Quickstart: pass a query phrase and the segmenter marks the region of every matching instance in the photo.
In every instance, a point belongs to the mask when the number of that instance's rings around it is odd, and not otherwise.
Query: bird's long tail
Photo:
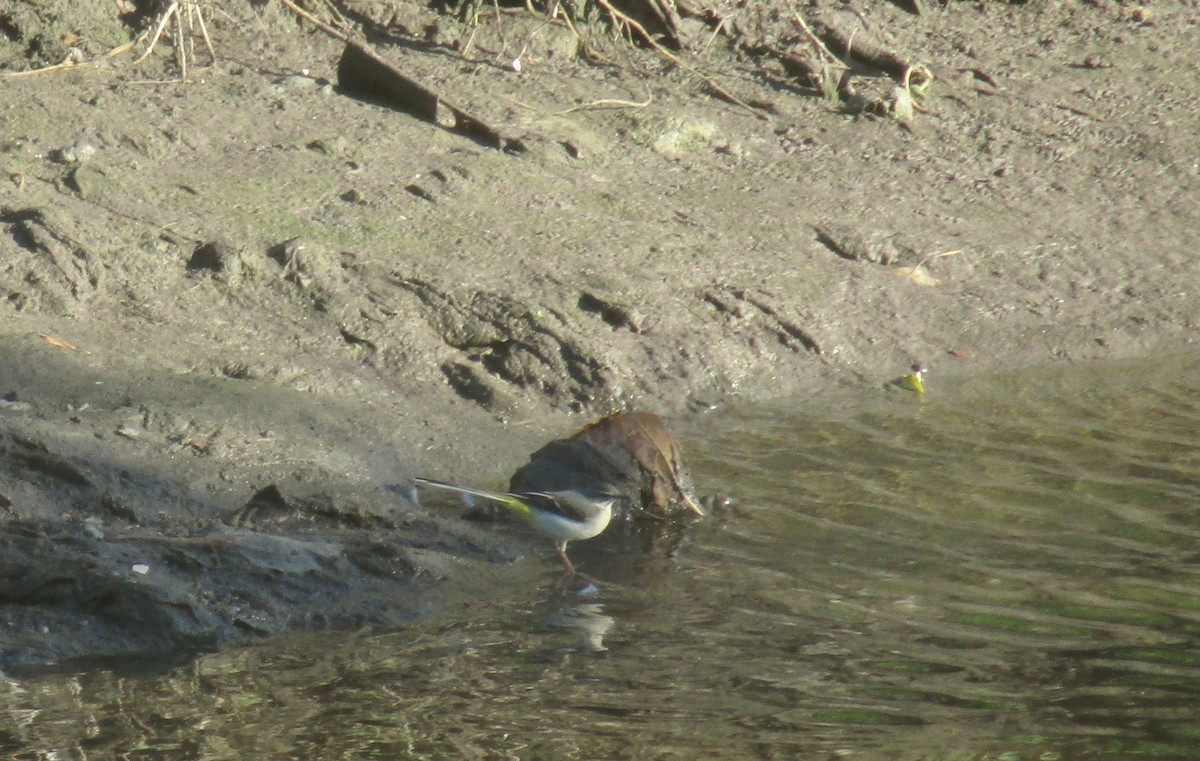
[[[524,502],[509,494],[460,486],[437,480],[422,478],[413,478],[415,483],[482,498],[501,504],[519,514],[524,515],[529,513],[530,509]]]

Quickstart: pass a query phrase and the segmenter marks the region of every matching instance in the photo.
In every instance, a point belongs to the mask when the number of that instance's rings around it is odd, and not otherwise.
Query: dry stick
[[[86,65],[94,63],[95,62],[87,62],[78,64],[68,60],[61,63],[47,66],[37,69],[19,72],[4,72],[4,76],[8,78],[16,78],[29,76]]]
[[[351,28],[352,24],[341,11],[338,6],[331,0],[319,0],[324,8],[329,12],[331,21],[341,28]]]
[[[178,11],[178,2],[173,2],[164,13],[144,53],[133,62],[135,66],[144,61],[153,51],[166,26],[173,14]]]
[[[733,14],[721,16],[705,43],[697,51],[698,55],[703,55],[716,39],[719,34],[726,33],[726,27],[727,23]]]
[[[826,46],[811,30],[803,18],[797,11],[793,10],[793,15],[796,22],[802,29],[811,42],[834,63],[842,63],[838,57],[832,54]]]
[[[50,335],[43,333],[37,333],[38,336],[43,339],[49,344],[54,347],[67,349],[78,352],[81,351],[77,346],[70,342],[65,340],[56,338]],[[84,352],[89,354],[91,352]]]
[[[492,0],[493,7],[496,18],[496,25],[502,49],[507,49],[507,43],[504,35],[501,12],[498,4],[498,0]]]
[[[562,115],[578,111],[603,108],[646,108],[652,101],[652,97],[648,96],[646,100],[641,102],[616,99],[601,99],[571,107],[560,111],[554,112],[554,115]]]
[[[606,63],[610,61],[589,46],[587,42],[575,27],[570,18],[570,13],[563,13],[561,17],[570,31],[584,48],[584,54],[591,57],[594,60]],[[555,14],[549,14],[555,17],[558,7],[558,2],[554,7]]]
[[[868,32],[871,31],[871,25],[861,10],[852,6],[851,10],[859,19],[863,26]]]
[[[845,66],[848,73],[850,67],[830,51],[823,42],[812,31],[801,15],[793,9],[793,15],[794,19],[817,50],[819,55],[823,54],[834,66]],[[826,62],[822,61],[819,77],[810,74],[810,79],[814,80],[827,97],[829,97],[828,84],[829,71]],[[840,82],[838,87],[840,95],[841,84]],[[846,76],[844,72],[842,79]]]
[[[530,33],[526,39],[519,53],[512,61],[512,67],[519,71],[521,66],[520,62],[524,57],[536,36],[552,23],[554,19],[553,14],[547,14],[541,24]],[[503,48],[508,48],[503,39],[503,35],[501,31],[501,40]],[[552,10],[557,11],[557,6]]]
[[[331,36],[344,42],[351,42],[348,36],[305,11],[297,6],[290,0],[280,0],[281,3],[297,15],[315,26],[322,31]]]
[[[207,48],[214,63],[216,59],[215,49],[211,42],[203,17],[201,9],[197,6],[192,8],[195,14],[195,19],[200,29]]]
[[[181,80],[187,80],[187,59],[188,55],[185,47],[183,30],[179,7],[177,3],[175,6],[176,18],[176,22],[174,26],[174,44],[177,62],[180,68],[180,74]]]
[[[203,14],[197,3],[186,0],[175,0],[164,12],[144,53],[134,61],[134,65],[140,64],[152,53],[167,25],[174,19],[173,35],[177,60],[181,73],[181,78],[186,79],[188,50],[186,48],[184,34],[184,13],[186,13],[189,30],[195,25],[200,27],[201,34],[213,62],[216,62],[216,54],[203,19]],[[139,39],[145,38],[144,34]]]
[[[658,53],[672,62],[677,66],[702,80],[722,97],[729,101],[743,108],[753,115],[765,121],[769,121],[769,117],[734,95],[711,78],[688,65],[652,38],[648,31],[638,22],[627,15],[614,8],[608,0],[595,0],[598,4],[629,29],[636,30]]]
[[[59,64],[55,64],[38,68],[32,68],[28,71],[5,71],[3,76],[14,79],[21,77],[31,77],[35,74],[42,74],[54,71],[60,71],[66,68],[73,68],[77,66],[95,66],[100,65],[100,59],[84,61],[77,64],[69,60],[63,61]],[[104,55],[104,58],[114,58],[134,46],[134,42],[125,42],[114,48]]]
[[[1073,106],[1065,103],[1054,103],[1056,107],[1067,111],[1079,116],[1092,119],[1099,122],[1105,122],[1106,118],[1100,114]]]
[[[651,0],[647,4],[651,10],[668,30],[669,36],[682,47],[683,43],[680,31],[680,19],[676,9],[674,8],[675,0],[663,1],[665,0]]]

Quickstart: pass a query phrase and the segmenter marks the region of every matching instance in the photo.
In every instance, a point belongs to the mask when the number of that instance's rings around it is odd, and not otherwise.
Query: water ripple
[[[697,523],[669,561],[637,563],[620,579],[600,577],[595,598],[576,599],[530,564],[500,568],[447,622],[434,616],[399,632],[303,635],[213,654],[163,680],[142,682],[102,674],[21,684],[0,678],[0,701],[13,729],[0,729],[0,754],[31,757],[166,756],[285,758],[946,759],[1200,758],[1200,449],[1200,358],[1188,356],[1135,364],[1073,367],[979,379],[931,378],[926,399],[852,389],[786,405],[736,410],[695,421],[681,436],[701,488],[733,493],[740,507]]]
[[[1200,713],[1200,552],[1196,549],[1200,531],[1200,388],[1177,380],[1196,377],[1197,360],[1188,357],[1149,376],[1134,366],[994,379],[916,405],[905,397],[837,417],[766,410],[738,417],[713,441],[717,474],[740,472],[744,511],[720,544],[704,547],[699,568],[713,572],[697,582],[732,586],[726,628],[743,629],[759,648],[752,662],[731,666],[753,690],[779,698],[830,704],[810,718],[823,725],[924,725],[939,715],[1016,710],[1033,717],[1029,736],[1058,737],[1066,748],[1095,736],[1096,727],[1118,730],[1168,756],[1195,753],[1198,738],[1162,729],[1182,716]],[[786,633],[798,647],[766,644]],[[806,664],[798,677],[795,658]]]

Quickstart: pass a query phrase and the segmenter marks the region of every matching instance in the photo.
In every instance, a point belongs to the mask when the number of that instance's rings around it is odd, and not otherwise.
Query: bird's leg
[[[573,575],[577,573],[575,568],[566,553],[566,543],[564,542],[556,546],[556,549],[565,569],[568,573]]]

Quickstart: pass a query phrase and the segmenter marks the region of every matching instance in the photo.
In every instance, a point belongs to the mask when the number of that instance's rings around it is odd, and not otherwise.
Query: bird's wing
[[[591,516],[577,506],[570,504],[555,493],[539,492],[523,492],[515,496],[530,505],[555,514],[561,515],[572,520],[585,521]]]

